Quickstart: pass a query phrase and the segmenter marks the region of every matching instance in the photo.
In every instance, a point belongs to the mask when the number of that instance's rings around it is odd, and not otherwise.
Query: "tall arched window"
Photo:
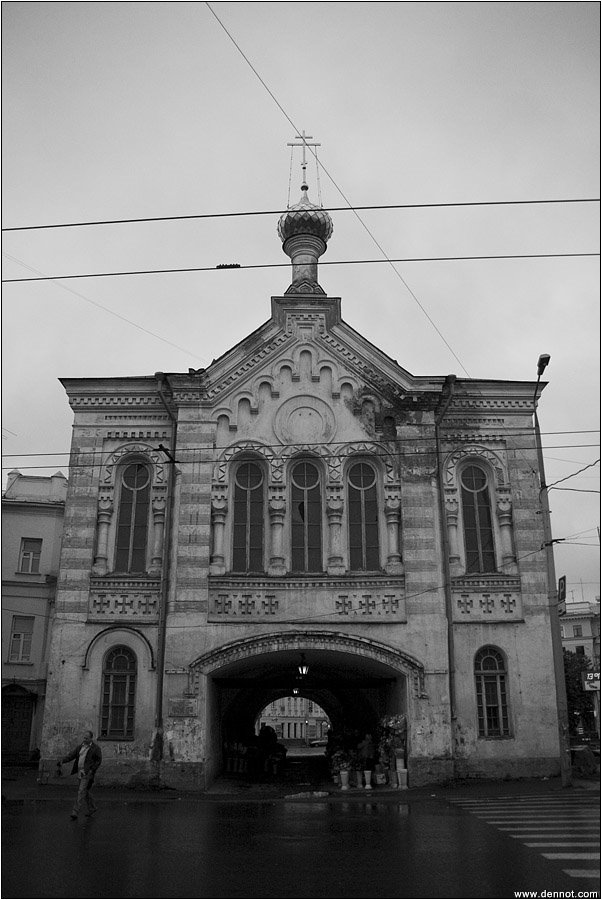
[[[475,669],[478,727],[478,733],[480,737],[504,737],[510,734],[508,711],[506,680],[506,667],[503,654],[493,646],[487,646],[478,651],[475,657]]]
[[[475,465],[470,465],[462,470],[461,477],[463,523],[466,558],[466,573],[496,572],[491,506],[487,475],[483,469]]]
[[[234,490],[232,570],[236,572],[259,572],[264,570],[264,479],[261,467],[252,461],[239,464],[235,472]]]
[[[134,731],[137,660],[135,654],[126,646],[117,646],[108,652],[105,658],[103,672],[100,737],[108,739],[123,740],[133,739]]]
[[[319,472],[316,466],[308,462],[300,462],[293,467],[291,483],[291,537],[292,571],[317,572],[323,571],[322,548],[322,509],[320,479]]]
[[[360,462],[351,466],[348,473],[347,483],[348,497],[349,548],[350,570],[377,570],[380,566],[376,472],[368,463]]]
[[[147,568],[147,549],[151,480],[149,467],[139,462],[128,464],[122,471],[120,492],[115,561],[115,572],[144,573]]]

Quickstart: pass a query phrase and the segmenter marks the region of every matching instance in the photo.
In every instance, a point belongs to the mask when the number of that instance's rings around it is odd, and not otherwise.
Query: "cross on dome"
[[[302,147],[302,161],[301,165],[302,169],[302,180],[301,191],[307,191],[308,189],[306,175],[307,164],[306,151],[306,147],[317,147],[321,146],[321,143],[313,142],[313,135],[306,135],[305,130],[303,130],[300,134],[295,136],[296,141],[301,141],[301,143],[295,142],[288,142],[286,146],[295,147]]]

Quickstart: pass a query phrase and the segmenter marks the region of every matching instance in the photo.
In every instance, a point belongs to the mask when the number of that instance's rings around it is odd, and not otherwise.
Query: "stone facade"
[[[67,480],[60,472],[50,477],[25,475],[14,469],[8,475],[6,490],[2,497],[2,758],[24,763],[40,745],[45,702],[49,639],[53,617],[67,486]]]
[[[53,759],[86,727],[100,737],[105,760],[98,780],[124,781],[158,771],[167,784],[205,788],[222,769],[224,742],[251,728],[264,707],[291,692],[301,652],[310,668],[300,694],[324,708],[334,728],[375,729],[383,715],[407,715],[409,783],[415,785],[452,778],[553,774],[558,771],[558,729],[532,409],[534,383],[413,376],[343,321],[338,298],[327,297],[317,283],[317,262],[332,229],[305,204],[291,209],[304,211],[299,233],[286,221],[280,234],[293,261],[293,284],[283,296],[273,297],[270,320],[204,370],[126,378],[63,379],[75,419],[57,607],[60,618],[53,633],[43,753]],[[138,551],[145,563],[128,566]]]

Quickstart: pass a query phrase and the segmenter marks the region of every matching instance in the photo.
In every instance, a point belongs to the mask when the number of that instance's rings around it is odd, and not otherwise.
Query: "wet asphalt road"
[[[157,802],[104,800],[96,817],[73,822],[69,818],[70,804],[64,800],[28,801],[8,804],[3,817],[3,898],[340,898],[512,898],[517,890],[575,891],[600,889],[596,881],[568,877],[559,862],[549,860],[464,809],[445,800],[424,798],[402,801],[358,797],[342,800],[231,802],[176,799]]]

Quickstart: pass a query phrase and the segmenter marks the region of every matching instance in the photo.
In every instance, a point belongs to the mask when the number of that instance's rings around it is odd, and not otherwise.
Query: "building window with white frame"
[[[507,691],[507,673],[505,660],[501,651],[491,646],[487,646],[478,651],[475,657],[475,671],[478,727],[478,736],[486,738],[498,738],[510,736]]]
[[[463,526],[467,574],[496,572],[496,563],[491,502],[487,473],[478,465],[468,465],[462,469],[460,477],[461,487]]]
[[[349,546],[349,569],[355,571],[374,571],[380,569],[379,530],[377,492],[377,477],[374,468],[366,462],[357,462],[350,467],[347,476],[348,524]]]
[[[35,617],[31,616],[13,616],[10,640],[9,658],[9,662],[29,662],[31,659],[31,652]]]
[[[148,531],[151,485],[151,477],[149,467],[141,462],[132,462],[121,471],[121,479],[114,568],[116,572],[129,573],[141,573],[147,571]]]
[[[262,469],[256,462],[242,462],[236,468],[234,478],[233,527],[232,534],[232,571],[237,572],[262,572],[264,568],[264,540],[265,524],[264,501],[264,477]]]
[[[100,737],[109,740],[132,740],[134,736],[134,728],[137,672],[137,660],[135,654],[127,646],[117,646],[108,652],[104,659],[101,706]]]
[[[311,462],[304,461],[298,463],[293,467],[291,475],[291,558],[292,572],[323,572],[322,537],[322,501],[320,475],[317,467]]]
[[[22,538],[21,542],[19,560],[19,573],[34,574],[39,574],[40,570],[40,565],[42,545],[42,539]]]

